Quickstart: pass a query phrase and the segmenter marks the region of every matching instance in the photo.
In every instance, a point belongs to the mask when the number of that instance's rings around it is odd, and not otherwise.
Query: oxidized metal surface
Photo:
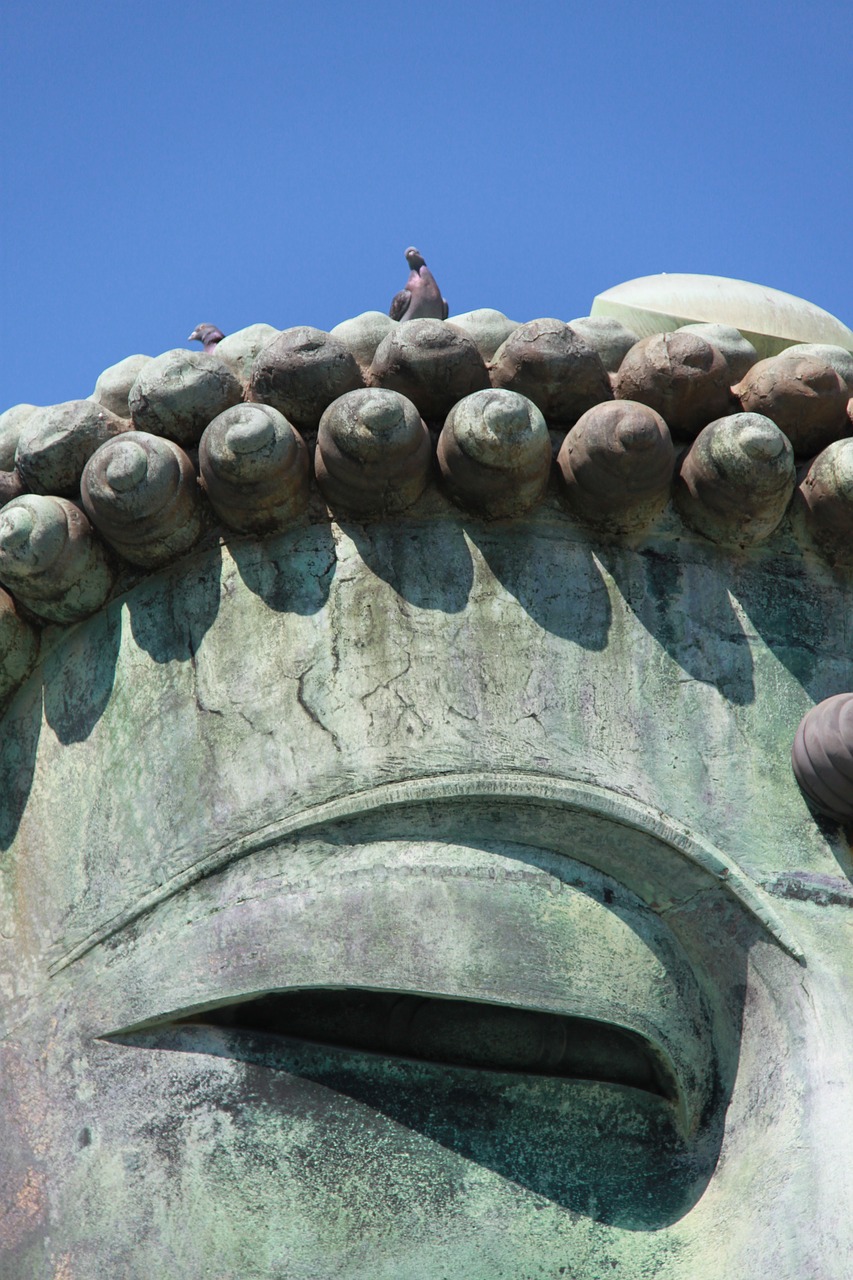
[[[410,320],[391,331],[377,347],[368,377],[372,385],[397,391],[410,399],[427,422],[440,424],[458,400],[489,385],[489,377],[485,363],[473,339],[464,331],[436,319]]]
[[[850,431],[847,409],[850,391],[844,379],[828,361],[812,356],[802,356],[794,349],[758,363],[749,370],[742,381],[733,389],[743,409],[769,416],[790,440],[796,454],[801,457],[810,457]]]
[[[273,405],[241,401],[206,423],[199,454],[202,487],[177,440],[135,432],[108,443],[88,462],[111,520],[114,555],[72,499],[24,494],[0,509],[0,625],[0,1272],[6,1280],[178,1277],[182,1280],[558,1280],[719,1280],[848,1280],[853,1231],[851,948],[852,859],[841,800],[852,778],[847,720],[851,689],[848,440],[835,441],[810,467],[791,505],[792,452],[778,424],[743,414],[705,423],[672,486],[671,426],[655,410],[602,394],[568,433],[516,392],[485,386],[450,401],[437,450],[415,404],[388,388],[335,392],[322,362],[338,348],[304,330],[289,355],[319,365],[295,391],[324,397],[311,490],[306,444]],[[169,563],[128,568],[120,534],[169,549]],[[343,365],[363,359],[379,328],[369,318],[346,331]],[[795,728],[813,704],[793,758],[831,822],[817,821],[788,764]],[[234,359],[242,396],[253,382],[247,352],[267,334],[246,331]],[[428,368],[454,326],[413,320],[434,327],[417,354]],[[431,365],[439,398],[457,375],[439,359]],[[30,415],[26,406],[0,426],[11,438]],[[540,365],[542,399],[552,392],[548,359]],[[481,343],[500,320],[479,316]],[[548,427],[562,450],[550,469]],[[181,546],[186,514],[199,539]]]
[[[182,449],[172,441],[142,432],[132,431],[100,447],[87,463],[82,476],[81,495],[84,509],[94,525],[114,550],[131,563],[144,567],[155,567],[186,551],[198,540],[202,526],[200,497],[192,464]]]
[[[175,349],[155,358],[143,365],[128,394],[128,404],[134,427],[138,430],[168,437],[183,447],[197,443],[208,422],[219,413],[242,399],[243,389],[235,374],[216,354]]]
[[[792,751],[792,766],[798,783],[809,800],[818,811],[841,823],[849,823],[853,818],[853,693],[840,693],[819,703],[804,716],[797,730]]]
[[[673,333],[656,334],[642,340],[629,350],[615,376],[615,393],[617,398],[638,401],[656,410],[666,421],[674,436],[691,439],[709,422],[729,412],[732,406],[728,365],[722,353],[697,334],[679,330]]]
[[[769,418],[754,412],[729,415],[711,423],[702,430],[683,459],[675,489],[675,501],[686,522],[715,542],[743,545],[764,541],[779,526],[791,499],[795,483],[794,453],[788,439]]]
[[[660,415],[646,405],[622,400],[595,406],[582,416],[564,440],[557,459],[570,509],[590,524],[609,527],[616,532],[639,528],[659,515],[668,500],[675,462],[675,455],[669,430]]]
[[[794,507],[794,513],[798,528],[802,528],[806,540],[810,540],[834,563],[848,563],[853,555],[853,440],[847,438],[832,443],[812,461],[797,490]]]
[[[336,398],[363,385],[363,377],[354,356],[338,338],[310,326],[298,326],[285,330],[261,349],[253,364],[246,398],[275,408],[300,431],[315,431],[325,409]]]
[[[315,474],[323,495],[334,509],[360,515],[375,515],[400,512],[411,506],[423,492],[428,482],[432,453],[428,431],[414,404],[396,391],[378,388],[352,391],[335,401],[324,413],[318,430],[315,458]]]
[[[589,407],[613,397],[608,376],[598,352],[567,324],[555,319],[540,319],[518,326],[496,351],[490,365],[492,386],[509,389],[524,395],[535,403],[551,426],[570,427]]]
[[[437,457],[445,487],[455,501],[492,518],[519,515],[541,500],[547,486],[551,464],[551,442],[544,418],[533,403],[518,393],[501,389],[476,392],[462,400],[451,410],[438,441]]]
[[[104,442],[128,430],[130,423],[90,400],[79,400],[35,410],[26,420],[21,430],[15,454],[15,466],[25,490],[29,492],[72,498],[78,494],[82,472],[86,461]]]
[[[246,404],[230,408],[213,420],[205,430],[199,449],[199,467],[206,494],[217,515],[231,528],[244,532],[272,532],[282,528],[299,516],[308,500],[309,476],[308,453],[303,439],[280,412],[268,405]]]
[[[14,499],[0,510],[0,581],[12,590],[16,598],[39,617],[54,622],[75,622],[90,615],[104,604],[113,582],[113,573],[102,544],[97,539],[89,522],[77,506],[64,498],[25,494]]]

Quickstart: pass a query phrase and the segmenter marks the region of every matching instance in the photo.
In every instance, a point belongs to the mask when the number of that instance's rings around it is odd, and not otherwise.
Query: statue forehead
[[[847,850],[809,814],[787,761],[795,726],[813,701],[850,684],[847,659],[836,650],[846,602],[829,573],[781,550],[740,560],[665,527],[641,543],[590,541],[554,507],[506,525],[464,519],[437,501],[421,518],[373,524],[309,523],[276,538],[218,546],[143,581],[90,620],[60,636],[7,714],[17,730],[5,746],[7,775],[26,783],[6,832],[16,910],[59,968],[167,893],[256,846],[335,819],[394,804],[482,803],[474,778],[491,778],[490,791],[517,806],[545,803],[560,813],[554,830],[579,832],[571,853],[592,862],[597,836],[575,816],[607,797],[614,830],[647,829],[671,849],[686,832],[765,894],[784,894],[803,880],[842,881]]]

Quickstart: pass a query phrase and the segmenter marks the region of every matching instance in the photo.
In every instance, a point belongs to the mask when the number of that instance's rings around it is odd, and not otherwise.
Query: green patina
[[[7,708],[2,741],[2,1063],[5,1119],[3,1275],[18,1280],[169,1276],[221,1280],[503,1280],[742,1276],[842,1280],[848,1270],[853,1159],[850,1143],[850,852],[842,833],[809,813],[787,765],[794,730],[811,703],[853,684],[846,639],[850,581],[800,551],[784,528],[757,551],[728,553],[687,532],[670,510],[650,534],[616,542],[588,536],[549,499],[535,514],[502,524],[470,520],[429,492],[408,515],[372,524],[307,522],[278,537],[207,546],[137,585],[87,622],[49,636],[37,669]],[[253,1001],[272,991],[314,988],[390,992],[538,1011],[623,1028],[675,1074],[670,1097],[621,1081],[432,1061],[409,1029],[395,1054],[253,1029]]]

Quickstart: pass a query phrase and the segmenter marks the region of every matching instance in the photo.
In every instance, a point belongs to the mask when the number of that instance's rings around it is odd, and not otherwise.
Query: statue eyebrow
[[[353,792],[308,807],[219,847],[154,889],[121,914],[112,918],[49,964],[51,977],[173,896],[239,860],[287,839],[309,835],[353,820],[435,801],[475,802],[479,800],[529,801],[550,808],[593,815],[651,837],[703,872],[739,902],[788,955],[805,965],[805,954],[775,912],[765,893],[730,856],[694,835],[665,814],[636,799],[596,783],[578,779],[545,777],[520,771],[472,771],[432,775],[396,781]]]

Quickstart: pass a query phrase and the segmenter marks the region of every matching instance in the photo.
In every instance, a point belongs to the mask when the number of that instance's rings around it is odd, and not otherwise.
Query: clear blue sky
[[[765,0],[630,3],[563,0],[432,0],[428,3],[267,0],[35,3],[5,0],[0,59],[0,286],[2,290],[0,410],[22,400],[42,404],[88,395],[100,370],[132,352],[153,354],[183,344],[196,323],[211,320],[227,332],[261,320],[281,328],[306,322],[326,329],[363,309],[385,309],[408,273],[402,251],[412,242],[421,249],[455,312],[492,305],[516,319],[587,314],[594,294],[623,280],[660,271],[696,271],[746,278],[803,296],[853,324],[850,114],[853,91],[850,0],[793,9]]]

